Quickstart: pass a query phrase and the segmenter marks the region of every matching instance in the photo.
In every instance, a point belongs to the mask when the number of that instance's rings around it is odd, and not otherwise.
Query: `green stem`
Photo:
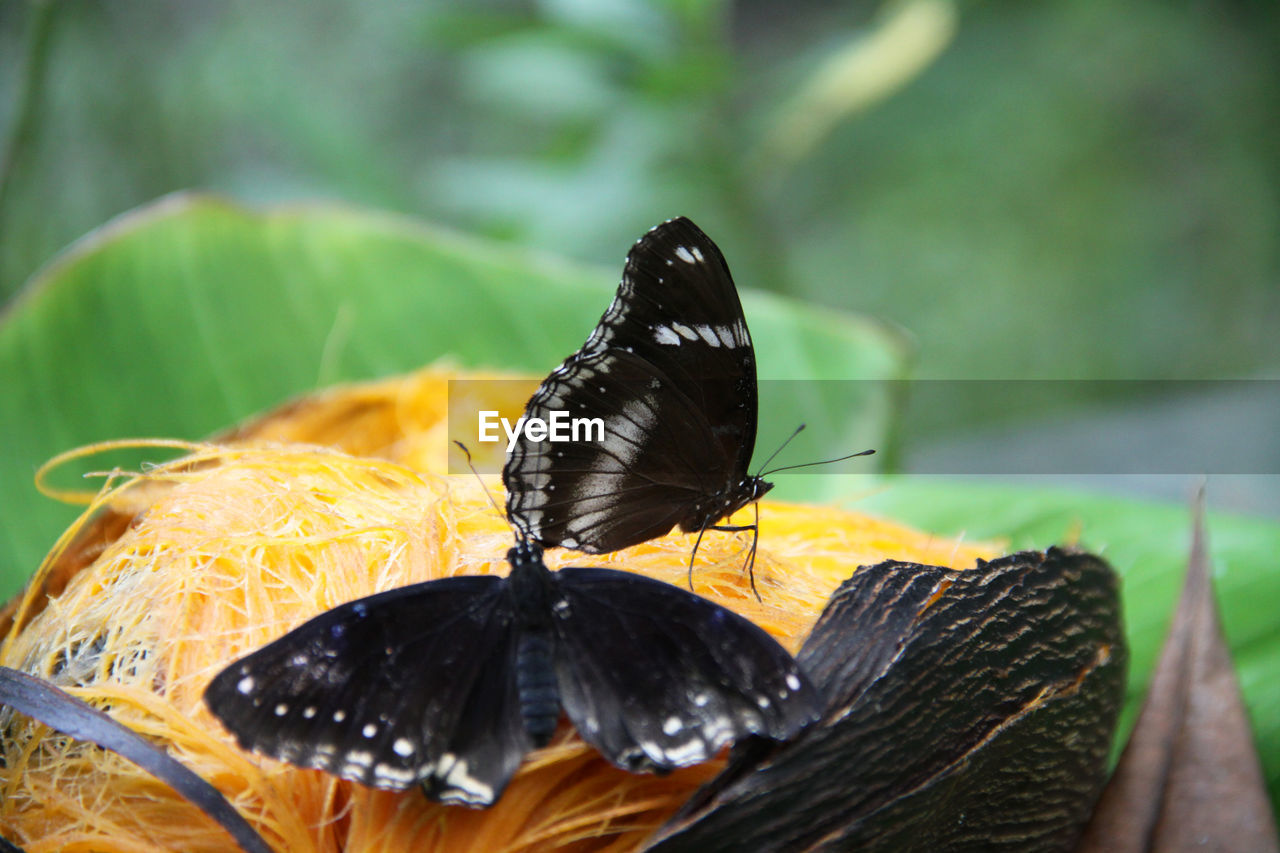
[[[26,35],[26,54],[17,85],[17,103],[9,133],[0,156],[0,254],[7,243],[5,223],[10,193],[24,155],[36,135],[46,76],[52,28],[56,7],[54,0],[33,0]],[[0,281],[0,298],[9,290]]]

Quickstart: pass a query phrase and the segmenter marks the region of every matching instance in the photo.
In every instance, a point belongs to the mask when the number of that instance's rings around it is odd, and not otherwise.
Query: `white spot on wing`
[[[607,432],[619,437],[621,441],[608,443],[608,449],[616,458],[622,471],[629,470],[648,442],[650,435],[657,423],[657,413],[647,398],[640,397],[627,400],[619,416],[609,418],[607,425]]]
[[[682,722],[678,717],[672,716],[666,719],[663,724],[663,732],[668,735],[673,735],[678,732],[684,727]]]
[[[716,348],[720,346],[721,341],[717,334],[717,329],[723,327],[712,327],[705,324],[701,324],[694,327],[703,340],[711,347]]]
[[[675,251],[677,258],[690,264],[695,264],[698,260],[688,247],[680,246]]]
[[[668,327],[664,325],[658,325],[653,328],[655,342],[664,345],[679,345],[682,339]]]
[[[377,732],[377,726],[372,723],[367,723],[362,729],[362,733],[365,738],[371,738],[375,736]]]
[[[347,753],[345,757],[346,761],[348,767],[355,766],[367,768],[373,765],[373,757],[371,752],[365,751],[354,750]]]
[[[686,340],[693,341],[698,340],[699,336],[693,329],[686,325],[677,322],[673,322],[670,327]]]
[[[474,804],[486,804],[492,802],[494,797],[493,788],[470,775],[468,763],[450,752],[441,757],[439,764],[443,781],[455,790],[444,793],[441,799],[446,802],[455,801]]]
[[[786,683],[789,688],[793,690],[797,690],[801,688],[801,683],[798,677],[793,673],[789,673],[786,678]]]
[[[394,752],[403,757],[407,757],[413,754],[415,750],[413,743],[409,739],[401,737],[396,739],[392,746]]]
[[[695,738],[683,744],[666,750],[665,756],[668,763],[677,766],[684,766],[702,761],[707,757],[705,745],[701,739]]]
[[[543,510],[533,509],[521,508],[520,513],[523,519],[524,524],[531,533],[535,535],[540,534],[541,530],[543,514]],[[532,494],[532,490],[525,493]]]
[[[237,690],[240,694],[245,695],[249,694],[253,690],[255,683],[254,677],[246,676],[237,682]]]
[[[375,766],[374,771],[375,780],[399,787],[406,786],[414,781],[415,775],[412,770],[401,769],[385,763],[380,763]]]

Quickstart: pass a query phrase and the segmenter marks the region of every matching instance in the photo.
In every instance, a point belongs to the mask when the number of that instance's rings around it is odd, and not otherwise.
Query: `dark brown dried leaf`
[[[1094,556],[1052,549],[1015,554],[965,572],[893,561],[859,570],[833,597],[798,657],[829,698],[824,720],[787,745],[753,743],[738,751],[726,772],[703,789],[656,837],[652,849],[664,851],[775,850],[1071,850],[1105,778],[1106,758],[1122,701],[1127,654],[1121,626],[1116,574]]]

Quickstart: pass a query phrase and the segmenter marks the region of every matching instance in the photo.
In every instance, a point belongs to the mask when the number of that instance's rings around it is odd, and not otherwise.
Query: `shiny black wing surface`
[[[489,576],[447,578],[392,590],[335,607],[225,668],[205,691],[205,702],[245,748],[303,767],[316,768],[372,787],[399,790],[420,782],[430,797],[480,807],[494,803],[530,748],[515,689],[515,612],[506,579]]]
[[[817,693],[794,660],[771,636],[745,618],[683,589],[639,575],[600,568],[567,568],[553,574],[556,590],[551,616],[559,645],[557,672],[562,705],[584,739],[617,765],[633,770],[674,768],[704,761],[730,742],[751,734],[786,740],[818,717],[821,702]]]

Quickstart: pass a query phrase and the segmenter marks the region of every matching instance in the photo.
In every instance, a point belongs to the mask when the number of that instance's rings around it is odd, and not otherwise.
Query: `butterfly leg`
[[[693,569],[693,565],[700,543],[705,532],[709,528],[705,525],[700,528],[691,553],[688,567],[687,580],[688,585],[691,592],[693,591],[692,575]]]
[[[758,543],[758,504],[753,503],[756,517],[754,522],[749,525],[711,525],[709,529],[725,532],[743,532],[749,530],[753,532],[753,537],[746,566],[752,592],[758,602],[763,602],[755,584],[754,573],[754,565]],[[692,573],[692,556],[690,566],[690,588],[692,589],[691,577]],[[700,542],[702,533],[700,532],[698,541]],[[695,554],[698,545],[695,543]]]

